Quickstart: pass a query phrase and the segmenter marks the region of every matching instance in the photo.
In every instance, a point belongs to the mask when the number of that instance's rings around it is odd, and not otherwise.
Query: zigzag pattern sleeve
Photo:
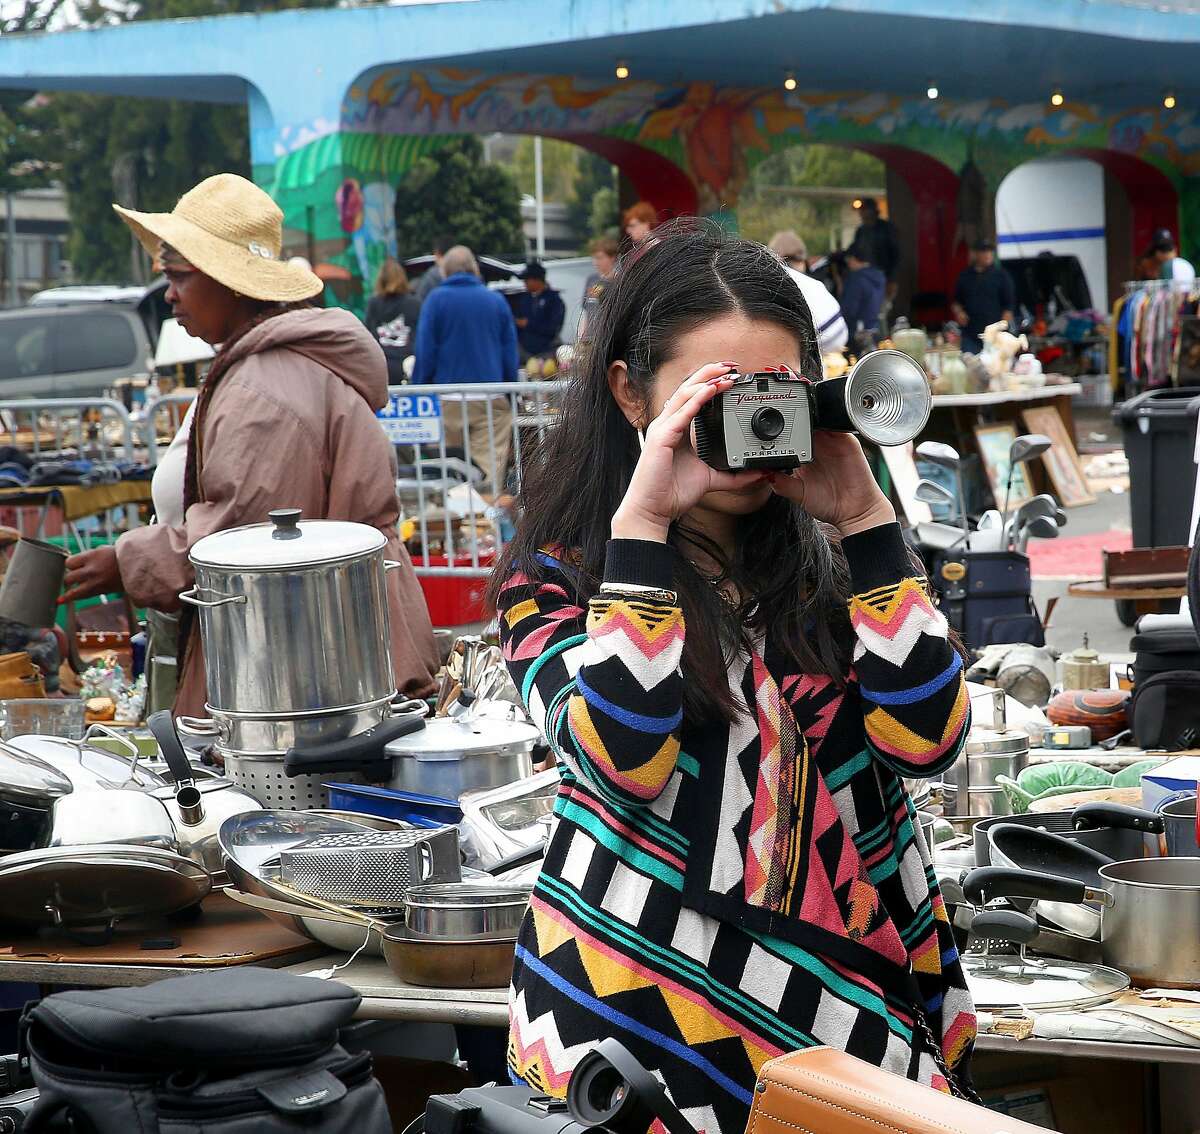
[[[928,777],[947,769],[958,756],[969,730],[970,710],[961,657],[950,643],[946,618],[932,605],[922,581],[912,576],[912,564],[897,524],[889,524],[846,538],[843,543],[856,592],[848,605],[856,637],[854,671],[863,701],[867,740],[876,756],[900,775]]]
[[[540,582],[515,572],[502,588],[499,615],[501,643],[508,666],[530,712],[568,770],[614,802],[635,806],[651,804],[665,788],[677,765],[682,714],[682,681],[680,662],[684,638],[683,611],[667,602],[601,592],[590,600],[586,611],[571,598],[572,590],[562,563],[547,552],[541,561],[550,571]],[[610,543],[606,566],[606,581],[667,589],[671,583],[671,552],[661,545],[621,540]]]

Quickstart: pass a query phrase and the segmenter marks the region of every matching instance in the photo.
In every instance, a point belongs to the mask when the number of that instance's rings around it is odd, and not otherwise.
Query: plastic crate
[[[461,823],[464,814],[456,801],[378,787],[340,783],[330,783],[325,785],[329,792],[331,809],[367,814],[404,821],[419,827],[431,828]]]
[[[487,577],[466,575],[458,576],[427,576],[418,574],[418,578],[426,601],[432,623],[436,627],[454,627],[488,621],[491,613],[486,607],[484,599],[488,581]],[[456,556],[452,563],[446,556],[430,555],[427,564],[424,556],[414,556],[414,565],[418,570],[422,567],[468,567],[472,564],[469,556]],[[494,552],[479,556],[480,567],[490,568],[494,563]]]

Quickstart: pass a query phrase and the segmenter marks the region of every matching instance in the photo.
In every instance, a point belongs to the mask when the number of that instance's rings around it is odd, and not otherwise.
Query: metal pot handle
[[[128,748],[132,754],[130,765],[128,780],[132,780],[137,771],[137,767],[142,755],[140,750],[134,742],[127,736],[101,722],[95,722],[89,726],[80,740],[71,742],[76,750],[82,764],[82,748],[96,733],[117,741]]]
[[[201,608],[214,608],[229,604],[246,604],[248,598],[244,595],[229,596],[220,594],[214,600],[206,600],[198,597],[202,588],[196,587],[180,593],[178,597],[182,602]]]
[[[176,718],[177,729],[182,733],[192,736],[201,737],[219,737],[221,734],[219,725],[211,718],[180,716]]]
[[[385,573],[401,568],[403,565],[402,561],[388,560],[384,559],[384,569]]]
[[[429,710],[428,704],[423,700],[419,699],[407,698],[402,694],[398,694],[386,705],[387,719],[393,719],[411,717],[425,717]]]

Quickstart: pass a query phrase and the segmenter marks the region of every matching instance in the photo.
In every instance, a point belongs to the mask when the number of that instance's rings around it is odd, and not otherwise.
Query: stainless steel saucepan
[[[977,905],[997,897],[1020,897],[1062,903],[1074,902],[1100,910],[1100,952],[1104,963],[1128,974],[1135,986],[1150,987],[1200,988],[1200,858],[1149,858],[1105,865],[1099,869],[1101,887],[1091,887],[1081,881],[1038,872],[983,868],[971,872],[962,883],[965,895]]]

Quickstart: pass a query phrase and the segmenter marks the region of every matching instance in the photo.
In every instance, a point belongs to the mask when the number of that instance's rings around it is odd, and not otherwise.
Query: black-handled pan
[[[962,886],[965,898],[979,908],[987,902],[1001,898],[1022,898],[1031,900],[1081,903],[1088,900],[1101,901],[1104,890],[1090,887],[1080,881],[1043,872],[996,867],[982,867],[971,871],[963,878]]]
[[[1144,834],[1156,834],[1162,831],[1162,819],[1152,812],[1122,804],[1106,802],[1080,804],[1075,810],[993,817],[979,821],[974,828],[974,845],[977,865],[983,866],[992,864],[988,831],[1000,824],[1015,824],[1047,831],[1088,847],[1115,861],[1123,861],[1144,856]]]
[[[301,748],[291,748],[284,754],[284,771],[289,776],[329,773],[362,772],[369,781],[387,781],[391,777],[392,758],[385,756],[384,749],[387,744],[399,738],[424,729],[425,719],[417,716],[403,716],[386,720],[366,731],[344,739]]]
[[[1113,860],[1080,843],[1049,832],[1012,824],[1000,824],[989,831],[992,865],[1067,878],[1096,891],[1103,888],[1099,871]],[[1038,903],[1037,912],[1044,920],[1079,936],[1094,937],[1100,932],[1099,912],[1094,906],[1077,904],[1077,898],[1060,899],[1047,894]]]

